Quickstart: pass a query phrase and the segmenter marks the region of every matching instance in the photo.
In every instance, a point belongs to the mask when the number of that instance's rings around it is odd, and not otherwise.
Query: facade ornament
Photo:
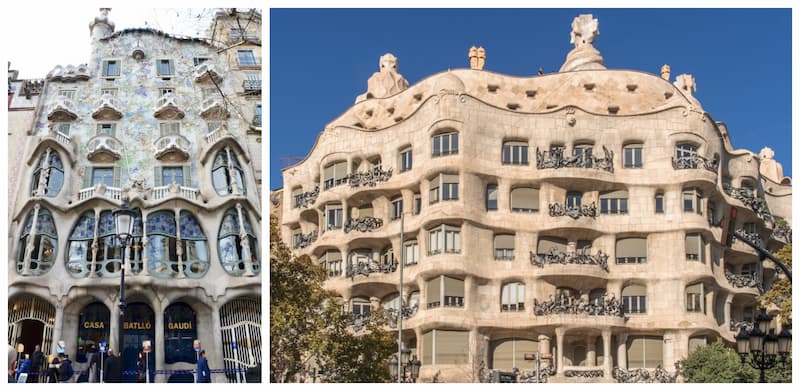
[[[724,193],[731,197],[740,201],[747,207],[754,211],[759,218],[766,223],[766,222],[775,223],[775,219],[769,210],[769,209],[765,200],[756,196],[752,190],[747,188],[735,188],[726,183],[723,183],[723,189]]]
[[[672,157],[672,162],[673,168],[677,170],[682,169],[694,169],[703,168],[711,172],[716,173],[719,166],[719,161],[716,159],[710,159],[697,155],[692,155],[688,156],[683,156],[679,158],[675,156]]]
[[[661,78],[664,80],[669,81],[670,79],[671,68],[670,67],[668,64],[664,64],[661,69]]]
[[[592,378],[600,378],[604,376],[604,370],[600,369],[571,369],[565,371],[564,374],[565,377],[571,377]]]
[[[555,203],[549,204],[549,216],[553,217],[568,216],[574,219],[577,219],[581,217],[586,217],[597,218],[597,209],[594,202],[589,205],[582,205],[568,206],[564,204]]]
[[[369,170],[362,172],[355,172],[350,174],[347,180],[351,188],[355,188],[360,186],[369,187],[375,187],[380,182],[388,181],[392,175],[392,169],[384,170],[378,165]]]
[[[610,151],[607,147],[603,146],[604,158],[593,156],[591,152],[586,151],[582,153],[571,156],[565,156],[564,151],[565,147],[553,147],[546,151],[541,151],[537,148],[536,154],[537,158],[537,169],[562,168],[590,168],[601,169],[613,173],[613,151]]]
[[[378,229],[382,227],[383,221],[382,219],[369,216],[365,216],[347,220],[343,227],[344,232],[348,233],[351,231],[367,232],[371,232]]]
[[[759,174],[776,183],[783,184],[790,181],[789,177],[784,177],[782,165],[775,160],[774,159],[774,151],[768,147],[764,147],[759,154],[760,161],[759,164]]]
[[[398,73],[398,60],[393,54],[388,53],[380,57],[379,66],[379,72],[375,72],[368,80],[368,85],[367,92],[357,97],[355,103],[374,98],[383,98],[394,95],[407,89],[409,84],[402,75]]]
[[[483,70],[486,56],[484,47],[476,47],[474,46],[470,48],[469,53],[470,65],[470,69],[475,70]]]
[[[319,185],[316,185],[313,191],[304,192],[296,196],[294,200],[294,207],[299,208],[305,208],[311,205],[313,205],[320,192]]]
[[[576,252],[564,253],[566,252],[557,252],[552,249],[548,253],[540,254],[535,254],[530,251],[530,261],[532,265],[542,268],[546,265],[555,264],[568,265],[566,264],[589,265],[596,265],[608,273],[609,270],[607,261],[609,256],[601,251],[598,251],[597,255],[593,255]]]
[[[651,371],[644,368],[630,369],[625,369],[617,367],[614,367],[612,374],[614,379],[616,379],[618,383],[675,383],[677,378],[678,372],[672,373],[668,372],[659,365],[655,369]]]
[[[610,297],[605,294],[601,298],[586,300],[580,299],[563,294],[558,298],[551,297],[547,300],[540,302],[535,298],[533,311],[535,316],[541,316],[567,314],[575,315],[606,316],[620,317],[624,316],[621,302],[612,295]]]
[[[593,44],[595,37],[599,35],[598,20],[593,18],[591,14],[584,14],[575,17],[572,23],[571,38],[570,42],[575,46],[568,54],[565,62],[561,67],[560,72],[566,72],[580,70],[598,70],[607,69],[604,65],[604,61],[598,50],[594,48]]]
[[[318,236],[317,231],[312,231],[305,235],[300,235],[295,245],[295,249],[300,249],[304,248],[308,246],[317,240]]]
[[[761,281],[762,280],[759,276],[755,275],[738,275],[734,274],[728,270],[725,270],[725,276],[728,281],[730,285],[736,288],[757,288],[759,292],[763,291],[763,287]]]
[[[566,121],[569,126],[574,126],[576,122],[575,113],[575,108],[572,106],[568,106],[565,111],[566,117]]]
[[[696,90],[696,84],[695,80],[693,76],[689,74],[682,74],[677,76],[674,85],[683,92],[689,96],[693,96]]]

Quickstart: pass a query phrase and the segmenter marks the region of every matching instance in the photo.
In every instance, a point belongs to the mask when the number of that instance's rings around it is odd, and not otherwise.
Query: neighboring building
[[[242,10],[235,8],[216,12],[209,33],[211,42],[221,48],[219,52],[227,62],[231,81],[235,89],[234,99],[236,99],[237,114],[250,124],[246,131],[247,145],[253,160],[253,168],[255,172],[255,178],[260,197],[262,185],[262,159],[261,152],[262,144],[261,69],[261,12],[255,9]]]
[[[80,371],[87,367],[87,354],[103,339],[117,352],[119,327],[124,327],[124,370],[136,372],[137,354],[145,340],[151,341],[152,351],[147,360],[155,382],[191,381],[196,359],[192,341],[199,339],[212,367],[214,382],[237,381],[235,369],[249,369],[250,382],[260,377],[261,349],[261,210],[253,164],[260,151],[245,142],[251,119],[238,115],[237,99],[241,84],[231,78],[227,57],[205,39],[173,36],[154,29],[140,28],[115,31],[106,7],[89,25],[91,44],[90,63],[56,68],[47,75],[30,135],[16,147],[24,151],[9,230],[9,344],[23,343],[28,354],[39,343],[46,355],[55,352],[58,341],[65,341],[65,349]],[[118,307],[122,248],[116,236],[112,212],[127,200],[138,213],[125,267],[126,304],[124,325],[120,325]]]
[[[8,101],[7,105],[8,117],[8,216],[12,214],[12,206],[15,202],[17,183],[19,178],[20,162],[24,161],[24,149],[18,147],[25,144],[33,123],[34,111],[38,109],[39,98],[45,81],[33,79],[18,79],[19,71],[10,69],[9,62],[8,79]]]
[[[536,362],[527,354],[539,352],[550,381],[629,381],[645,371],[659,382],[675,380],[675,363],[695,348],[719,336],[732,345],[737,323],[752,321],[758,287],[776,279],[776,269],[768,262],[761,268],[756,252],[739,241],[729,242],[730,230],[743,230],[774,252],[790,240],[791,185],[768,149],[760,154],[733,149],[727,128],[704,111],[695,96],[693,76],[680,74],[672,83],[667,65],[660,76],[637,71],[605,69],[601,55],[592,45],[598,21],[584,14],[573,21],[573,48],[560,72],[531,77],[508,76],[482,70],[486,51],[474,47],[470,52],[471,68],[441,72],[410,86],[398,72],[394,55],[381,56],[380,70],[369,79],[367,92],[319,135],[306,159],[283,170],[283,188],[272,193],[273,203],[282,210],[282,238],[300,254],[308,254],[328,271],[326,287],[337,292],[356,317],[398,305],[398,261],[403,263],[404,344],[422,360],[421,381],[485,381],[519,367],[522,381],[530,381]]]

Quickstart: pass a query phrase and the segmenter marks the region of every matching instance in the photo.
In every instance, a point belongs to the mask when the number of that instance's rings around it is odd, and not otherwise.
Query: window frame
[[[399,152],[400,160],[400,172],[402,173],[411,170],[413,167],[413,152],[412,147],[408,147],[403,149]]]
[[[457,155],[459,151],[458,141],[459,143],[459,132],[455,131],[450,131],[437,134],[431,137],[432,147],[432,157],[439,157],[444,156]],[[447,149],[445,149],[445,141],[447,145]]]
[[[166,80],[175,76],[176,76],[175,61],[169,58],[158,58],[155,60],[156,72],[156,76]],[[169,73],[162,73],[162,66],[165,62],[168,66]]]
[[[107,80],[117,79],[121,77],[121,71],[122,59],[118,58],[108,58],[102,60],[101,67],[101,77]],[[109,63],[114,62],[116,66],[116,74],[111,74],[107,71],[109,71]]]
[[[628,169],[639,169],[643,168],[643,143],[631,143],[623,146],[623,168]]]
[[[529,147],[527,141],[514,141],[511,140],[503,142],[501,150],[501,164],[504,165],[526,166],[530,164],[529,155]]]

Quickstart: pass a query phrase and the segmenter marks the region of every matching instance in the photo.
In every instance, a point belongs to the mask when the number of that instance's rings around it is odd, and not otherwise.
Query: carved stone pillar
[[[557,342],[557,375],[562,376],[564,375],[564,339],[565,329],[562,327],[557,327],[555,330]]]
[[[245,229],[243,213],[244,213],[242,205],[240,203],[236,203],[237,215],[239,222],[239,235],[242,251],[241,258],[245,265],[245,271],[244,276],[254,276],[255,274],[253,270],[252,259],[252,253],[250,247],[247,233]]]
[[[53,329],[52,342],[52,346],[50,351],[55,353],[58,342],[62,337],[63,322],[64,312],[64,307],[61,301],[58,301],[56,305],[56,310]]]
[[[551,339],[549,336],[542,334],[538,335],[539,349],[539,353],[542,355],[549,355],[551,352]],[[553,358],[547,358],[543,359],[541,363],[542,367],[547,367],[553,365]]]
[[[611,351],[611,337],[612,335],[611,330],[607,329],[602,330],[603,348],[603,356],[604,378],[608,380],[612,379],[613,362]]]
[[[624,332],[617,335],[617,353],[618,367],[622,369],[627,369],[627,343],[628,333]]]
[[[26,276],[31,274],[30,269],[30,265],[33,253],[34,245],[35,238],[37,234],[38,222],[38,218],[41,205],[38,203],[34,205],[34,213],[32,217],[31,229],[28,236],[24,250],[22,275]]]
[[[586,366],[597,366],[596,360],[597,356],[596,351],[596,336],[587,336],[586,339],[587,350],[586,351]]]
[[[147,224],[147,215],[143,211],[142,214],[143,233],[142,240],[142,251],[141,255],[142,263],[142,271],[140,272],[142,276],[149,276],[150,272],[148,264],[149,264],[149,258],[147,248],[148,241]]]
[[[176,242],[176,253],[178,260],[178,269],[176,277],[178,279],[183,279],[187,277],[184,271],[184,245],[183,241],[181,237],[180,222],[180,211],[175,209],[175,217],[177,229],[176,232],[177,237]]]

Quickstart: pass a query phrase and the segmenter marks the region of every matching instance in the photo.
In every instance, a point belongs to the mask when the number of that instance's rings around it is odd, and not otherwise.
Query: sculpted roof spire
[[[572,23],[571,38],[570,42],[576,47],[568,53],[566,61],[561,67],[560,72],[564,72],[580,70],[587,70],[606,69],[603,59],[599,52],[593,46],[594,38],[599,35],[598,20],[593,18],[591,14],[585,14],[575,17]]]
[[[357,97],[355,103],[368,99],[375,98],[382,98],[396,94],[408,88],[408,82],[398,72],[398,60],[392,53],[387,53],[380,57],[379,66],[379,72],[375,72],[368,80],[368,89],[366,93]]]

